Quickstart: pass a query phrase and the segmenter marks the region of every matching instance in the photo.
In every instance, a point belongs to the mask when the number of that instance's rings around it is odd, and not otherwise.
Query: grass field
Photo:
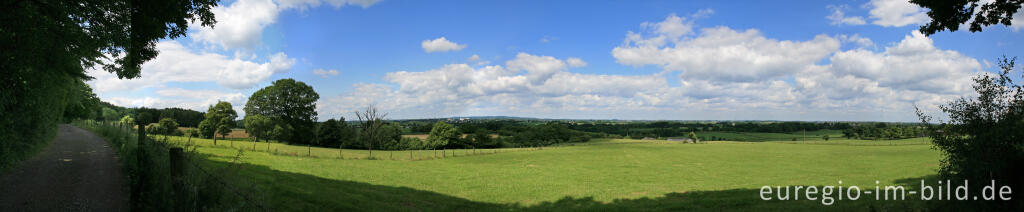
[[[808,141],[823,140],[823,135],[830,135],[830,140],[847,140],[842,137],[842,132],[837,130],[820,130],[818,131],[797,132],[791,133],[768,133],[746,132],[723,132],[719,131],[703,132],[698,132],[697,135],[702,138],[711,138],[712,136],[733,141],[751,141],[755,142],[766,141],[791,141],[795,138],[799,141]]]
[[[919,209],[924,203],[913,201],[840,201],[831,206],[824,206],[818,201],[762,201],[757,190],[763,185],[836,185],[840,179],[845,186],[858,185],[864,188],[873,188],[877,179],[882,185],[903,184],[911,189],[918,179],[930,177],[936,172],[940,155],[921,139],[886,141],[833,141],[825,146],[823,141],[791,142],[713,142],[705,144],[685,144],[661,141],[619,140],[598,140],[586,144],[545,148],[541,150],[507,150],[498,154],[465,155],[427,160],[341,160],[336,149],[308,148],[314,158],[251,151],[243,153],[241,174],[260,187],[266,197],[267,205],[276,210],[290,211],[385,210],[678,210],[686,209],[715,210],[725,206],[739,210],[775,209],[818,210],[831,208],[864,210],[869,207],[891,210]],[[208,166],[226,166],[237,152],[222,141],[217,148],[195,139],[199,152],[209,155]],[[305,154],[306,147],[271,144],[271,148],[295,150]],[[344,150],[347,158],[359,158],[364,153],[354,150]],[[414,156],[430,157],[428,151],[413,151]],[[235,141],[235,145],[251,148],[252,143]],[[394,155],[408,156],[408,151],[393,151]],[[393,152],[374,151],[375,157]]]

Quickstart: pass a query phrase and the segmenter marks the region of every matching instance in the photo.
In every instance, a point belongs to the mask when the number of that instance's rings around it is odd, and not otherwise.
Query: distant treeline
[[[182,127],[198,127],[199,123],[204,119],[204,113],[194,110],[179,108],[165,108],[161,109],[141,107],[139,108],[128,108],[117,106],[107,102],[101,102],[99,108],[95,112],[88,115],[87,119],[92,119],[100,121],[106,121],[115,122],[120,120],[125,116],[129,116],[140,123],[156,123],[161,119],[166,118],[170,118],[174,120]]]
[[[504,120],[492,120],[472,123],[460,122],[449,123],[442,121],[429,122],[421,120],[419,121],[399,121],[386,123],[378,132],[383,139],[374,145],[373,149],[388,150],[445,149],[494,148],[509,147],[530,147],[545,146],[563,143],[574,143],[590,141],[594,134],[570,129],[567,123],[553,122],[535,122]],[[370,143],[361,123],[347,123],[343,121],[329,120],[318,124],[317,141],[314,145],[329,147],[339,147],[359,149],[365,149],[369,148]],[[402,137],[403,131],[414,134],[431,134],[427,139]],[[436,131],[445,131],[434,128],[454,128],[439,136]]]
[[[648,137],[677,137],[684,136],[691,132],[716,131],[741,132],[780,133],[789,133],[801,131],[834,130],[841,130],[848,129],[852,127],[851,123],[839,122],[727,122],[705,123],[657,121],[653,122],[604,123],[583,123],[570,125],[571,129],[587,132],[637,138]]]
[[[843,130],[843,136],[849,138],[874,140],[879,139],[898,139],[928,136],[927,128],[918,124],[898,124],[876,123],[874,124],[864,124],[848,129]]]

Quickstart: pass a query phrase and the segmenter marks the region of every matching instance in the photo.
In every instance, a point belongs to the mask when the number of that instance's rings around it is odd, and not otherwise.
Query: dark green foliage
[[[247,133],[251,136],[257,141],[261,138],[265,139],[269,137],[273,129],[273,124],[270,119],[265,117],[261,115],[256,114],[254,115],[247,115],[244,120],[245,124],[244,125]]]
[[[921,26],[919,31],[926,35],[931,35],[937,32],[947,30],[951,32],[958,30],[961,24],[971,21],[969,30],[972,32],[981,32],[984,26],[1000,24],[1011,26],[1012,16],[1020,10],[1024,0],[995,0],[989,3],[979,4],[979,0],[958,0],[954,1],[940,0],[911,0],[910,2],[918,5],[929,10],[927,13],[931,20],[929,23]]]
[[[781,133],[789,133],[801,131],[813,131],[829,129],[838,130],[842,130],[852,128],[851,123],[833,122],[729,122],[704,123],[682,122],[658,121],[654,122],[603,123],[580,123],[569,125],[569,129],[595,133],[601,133],[600,137],[607,137],[613,135],[635,138],[652,137],[676,137],[685,136],[692,131],[719,131],[742,132]]]
[[[174,119],[168,118],[162,118],[158,123],[159,125],[156,131],[158,134],[167,135],[177,135],[182,134],[178,129],[178,124]]]
[[[316,110],[316,102],[320,96],[314,91],[312,87],[302,82],[291,79],[281,79],[274,82],[269,86],[261,89],[253,93],[249,98],[244,109],[247,115],[261,115],[270,118],[275,125],[281,126],[280,134],[276,134],[277,138],[282,141],[290,143],[303,144],[308,144],[315,141],[316,129],[315,123],[317,114]]]
[[[1014,82],[1010,74],[1014,68],[1015,59],[1002,58],[999,62],[1002,71],[997,75],[983,74],[974,78],[974,88],[978,95],[972,98],[960,98],[940,107],[949,117],[949,121],[930,128],[933,132],[930,137],[936,148],[942,151],[946,157],[941,163],[940,179],[949,179],[959,183],[968,179],[971,185],[969,193],[981,193],[981,186],[974,187],[975,183],[987,185],[994,179],[998,185],[1007,185],[1015,192],[1024,187],[1024,129],[1024,85]],[[953,205],[961,210],[1020,211],[1024,208],[1024,199],[1014,196],[1011,201],[991,201],[960,203]],[[931,118],[918,110],[918,115],[925,123],[930,122]],[[945,208],[943,210],[958,210]],[[979,202],[984,206],[978,207]]]
[[[156,56],[155,43],[159,39],[183,36],[190,21],[211,27],[215,22],[211,8],[217,5],[217,0],[128,1],[114,0],[73,0],[67,1],[41,0],[37,1],[5,1],[0,12],[0,84],[0,162],[0,168],[5,167],[11,162],[24,157],[52,138],[56,129],[56,125],[63,117],[72,118],[92,117],[90,113],[101,113],[99,107],[94,110],[76,111],[87,105],[73,94],[81,91],[82,81],[90,78],[84,74],[87,67],[100,67],[123,78],[135,78],[140,76],[140,65]]]
[[[459,139],[460,135],[457,130],[455,126],[441,121],[436,122],[438,123],[433,124],[433,128],[430,133],[426,141],[427,145],[427,149],[433,149],[444,148],[455,142]]]
[[[566,125],[561,123],[550,122],[545,124],[532,126],[529,127],[525,130],[517,132],[513,136],[513,145],[530,146],[544,146],[562,143],[576,143],[589,141],[590,136],[582,132],[570,129]]]
[[[233,109],[230,103],[221,101],[215,105],[211,105],[205,115],[205,120],[201,121],[199,125],[199,130],[203,136],[208,138],[216,135],[214,134],[218,134],[225,136],[229,133],[234,126],[235,122],[233,121],[237,118],[237,114]]]
[[[344,144],[352,143],[355,136],[353,130],[344,121],[344,117],[340,120],[330,119],[320,124],[317,129],[317,140],[316,145],[326,147],[332,147],[336,148]]]
[[[63,118],[66,123],[76,119],[91,119],[99,115],[103,115],[96,112],[100,110],[99,99],[89,86],[83,82],[76,80],[73,86],[68,91],[67,100],[66,98],[67,104],[65,106]]]
[[[910,138],[927,136],[928,133],[926,128],[922,126],[903,124],[898,124],[876,123],[872,124],[868,123],[864,123],[843,131],[843,137],[857,139],[874,140],[885,139],[889,140]]]

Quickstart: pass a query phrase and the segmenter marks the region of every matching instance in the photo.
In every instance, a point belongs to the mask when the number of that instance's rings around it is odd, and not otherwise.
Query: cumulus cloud
[[[462,115],[508,115],[574,118],[701,119],[865,120],[914,121],[913,105],[920,106],[927,111],[944,102],[971,93],[971,77],[982,71],[982,65],[976,60],[955,51],[938,49],[931,39],[913,31],[899,42],[876,48],[858,48],[842,51],[840,45],[874,46],[870,39],[856,35],[818,36],[810,40],[778,40],[770,38],[753,29],[740,31],[724,27],[697,29],[689,32],[673,27],[686,26],[686,19],[669,16],[666,21],[642,24],[646,31],[639,33],[628,32],[625,43],[611,52],[624,65],[652,65],[673,71],[646,75],[606,75],[574,73],[568,68],[579,65],[574,59],[522,53],[500,65],[476,67],[465,64],[451,64],[427,71],[399,71],[386,74],[384,84],[355,84],[353,92],[325,98],[319,104],[320,114],[343,114],[374,103],[398,118],[420,118]],[[659,31],[662,25],[676,25]]]
[[[659,75],[626,76],[608,75],[595,75],[572,73],[566,71],[566,62],[558,58],[520,53],[517,57],[506,62],[507,68],[499,65],[475,68],[465,64],[449,64],[437,69],[419,72],[399,71],[386,74],[384,79],[397,87],[380,84],[358,84],[353,87],[355,91],[321,101],[320,105],[324,114],[342,114],[370,104],[375,104],[386,110],[401,112],[395,115],[418,117],[440,117],[470,110],[498,110],[503,113],[512,110],[550,111],[554,108],[581,110],[591,110],[622,106],[609,104],[616,102],[636,106],[643,103],[643,99],[653,100],[657,96],[657,89],[667,87],[666,79]]]
[[[474,54],[466,59],[469,61],[476,61],[480,60],[480,59],[479,55],[475,54]]]
[[[285,10],[292,9],[304,10],[311,7],[317,7],[324,3],[329,4],[337,8],[347,5],[358,5],[365,8],[377,2],[376,0],[285,0],[278,1],[267,0],[239,0],[229,5],[222,5],[211,9],[218,20],[214,28],[201,26],[196,23],[191,26],[196,31],[190,35],[195,40],[209,44],[217,45],[225,49],[246,48],[253,48],[261,44],[263,28],[275,23],[280,13]]]
[[[826,18],[831,21],[831,25],[839,26],[840,25],[862,25],[867,24],[863,17],[857,16],[846,16],[844,11],[849,7],[846,5],[842,5],[838,6],[830,5],[826,7],[834,11],[828,16]]]
[[[583,67],[588,65],[586,62],[579,58],[573,57],[571,57],[567,59],[566,60],[570,67]]]
[[[932,40],[917,31],[913,31],[911,35],[907,35],[902,41],[894,46],[886,47],[885,51],[878,53],[860,49],[836,53],[830,59],[833,70],[836,74],[843,74],[875,81],[881,86],[890,87],[902,90],[910,90],[941,94],[963,94],[970,91],[970,78],[973,72],[981,71],[981,63],[974,59],[950,50],[941,50],[935,47]]]
[[[905,0],[873,0],[864,6],[872,9],[869,12],[870,18],[873,19],[872,24],[888,27],[899,27],[916,24],[920,24],[926,22],[931,19],[927,15],[925,9],[922,8]]]
[[[194,110],[199,111],[205,111],[209,105],[215,104],[219,101],[225,101],[231,103],[239,113],[246,99],[242,93],[234,92],[224,92],[213,90],[193,90],[178,88],[164,88],[156,91],[157,96],[143,97],[136,98],[132,97],[118,97],[104,98],[104,100],[116,105],[132,107],[169,108],[174,107]]]
[[[535,84],[542,83],[556,73],[567,69],[566,63],[563,61],[550,56],[537,56],[524,53],[518,53],[515,59],[506,62],[506,66],[511,70],[516,71],[524,70],[528,73],[525,76],[529,81]]]
[[[872,40],[866,37],[863,37],[858,34],[848,35],[843,34],[845,35],[840,35],[836,37],[841,41],[845,43],[851,43],[855,44],[859,47],[870,47],[874,46],[874,44]]]
[[[271,75],[286,72],[293,66],[296,60],[283,53],[277,53],[269,56],[268,61],[263,63],[237,58],[230,58],[223,55],[212,53],[194,53],[176,41],[161,41],[155,46],[161,53],[155,58],[142,65],[142,77],[135,79],[119,79],[113,74],[97,69],[90,69],[88,74],[96,79],[90,81],[93,88],[98,92],[128,91],[148,87],[163,87],[166,82],[215,82],[222,86],[235,89],[242,89],[249,88],[260,82],[267,80]]]
[[[683,71],[683,77],[709,79],[721,81],[750,81],[774,78],[789,75],[808,67],[839,49],[840,43],[836,38],[820,35],[809,41],[781,41],[764,37],[757,29],[739,31],[726,27],[715,27],[700,29],[700,34],[693,37],[683,37],[684,33],[672,33],[673,37],[659,30],[652,31],[656,36],[645,38],[641,33],[628,32],[626,43],[612,50],[612,54],[620,64],[633,65],[655,65],[671,71]],[[664,23],[674,21],[678,17],[670,16]]]
[[[458,51],[465,48],[467,45],[463,44],[459,44],[452,42],[448,40],[444,37],[442,37],[432,40],[425,40],[421,42],[421,46],[425,52],[430,53],[435,52],[439,52]]]
[[[336,70],[330,69],[332,70],[316,69],[311,72],[315,75],[319,76],[322,78],[327,78],[331,76],[335,76],[339,74],[340,73]]]

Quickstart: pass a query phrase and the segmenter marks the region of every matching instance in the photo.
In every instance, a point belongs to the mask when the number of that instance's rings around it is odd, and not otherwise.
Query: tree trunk
[[[258,140],[257,137],[253,137],[253,151],[255,151]]]

